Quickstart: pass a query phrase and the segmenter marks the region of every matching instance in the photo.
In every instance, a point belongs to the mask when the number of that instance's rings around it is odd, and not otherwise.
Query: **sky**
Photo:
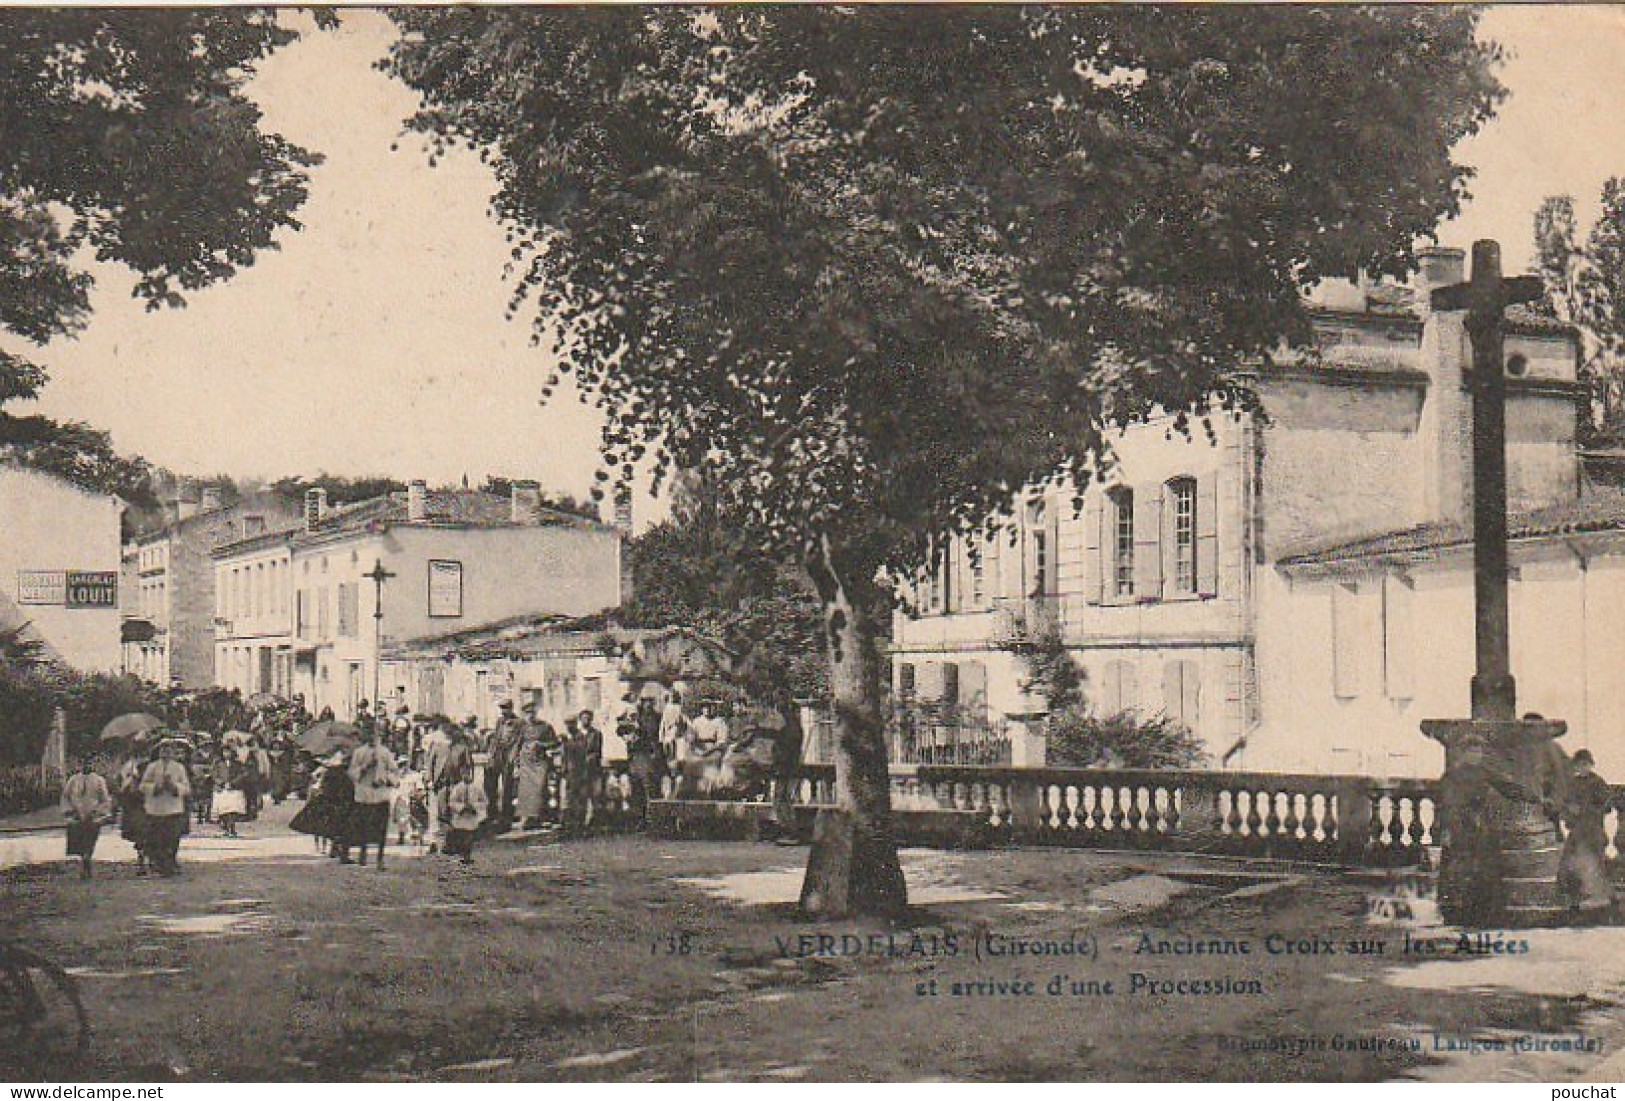
[[[194,294],[185,309],[147,312],[128,296],[134,279],[121,269],[98,268],[91,324],[77,339],[56,341],[37,355],[52,373],[37,410],[111,430],[117,447],[186,474],[272,478],[291,473],[380,474],[445,483],[494,475],[537,478],[548,489],[585,496],[597,465],[598,415],[566,391],[544,406],[539,395],[551,365],[545,352],[528,346],[529,324],[505,320],[504,238],[486,211],[494,180],[471,153],[452,153],[430,168],[420,141],[398,132],[415,99],[406,89],[372,67],[391,39],[388,21],[374,11],[350,10],[338,31],[308,35],[264,64],[251,87],[271,128],[327,158],[312,174],[303,232],[283,234],[281,246],[228,282]],[[1465,247],[1480,236],[1500,239],[1507,271],[1527,266],[1532,212],[1547,194],[1573,194],[1583,226],[1594,217],[1602,181],[1625,167],[1625,9],[1530,5],[1491,8],[1482,29],[1511,52],[1501,77],[1512,93],[1483,132],[1460,145],[1458,159],[1478,169],[1468,208],[1440,232],[1441,243]],[[641,497],[640,520],[650,516],[651,502]]]

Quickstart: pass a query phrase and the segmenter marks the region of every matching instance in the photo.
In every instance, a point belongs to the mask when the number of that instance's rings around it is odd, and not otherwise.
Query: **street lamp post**
[[[374,683],[373,702],[376,715],[382,706],[380,698],[381,670],[381,631],[383,618],[382,589],[385,581],[398,575],[382,566],[381,559],[376,559],[374,568],[364,576],[375,582],[375,613]]]

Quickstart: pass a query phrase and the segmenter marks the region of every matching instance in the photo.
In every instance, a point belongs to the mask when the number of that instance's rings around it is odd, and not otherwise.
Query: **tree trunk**
[[[821,600],[833,706],[838,817],[820,824],[802,891],[802,909],[822,917],[840,917],[851,913],[897,915],[907,908],[907,893],[892,833],[889,774],[878,657],[870,609],[874,602],[853,599],[853,592],[872,583],[859,570],[844,570],[826,535],[808,551],[807,566]]]

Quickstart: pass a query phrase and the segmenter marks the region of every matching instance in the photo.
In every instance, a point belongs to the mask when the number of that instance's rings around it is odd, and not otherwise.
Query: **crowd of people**
[[[317,750],[303,734],[333,716],[329,709],[312,716],[301,697],[228,705],[214,718],[219,730],[195,730],[189,715],[128,743],[116,768],[104,778],[88,755],[64,787],[61,806],[68,823],[68,849],[88,878],[99,829],[116,819],[122,836],[137,850],[137,874],[177,875],[180,841],[196,826],[215,823],[224,837],[238,838],[243,825],[258,820],[267,801],[304,800],[288,826],[315,838],[318,848],[338,863],[383,866],[390,834],[470,863],[479,837],[552,825],[568,835],[582,834],[604,817],[612,782],[625,783],[620,792],[636,826],[646,824],[649,802],[682,765],[728,746],[730,727],[720,707],[709,700],[692,709],[677,692],[662,706],[645,697],[624,713],[616,731],[627,747],[626,780],[613,782],[604,763],[604,738],[593,711],[583,710],[565,720],[561,728],[504,700],[494,725],[483,730],[472,716],[461,724],[441,715],[376,714],[362,700],[351,723],[354,731]]]

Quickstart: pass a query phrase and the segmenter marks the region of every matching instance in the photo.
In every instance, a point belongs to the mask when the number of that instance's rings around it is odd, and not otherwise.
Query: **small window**
[[[1110,493],[1109,497],[1113,511],[1112,525],[1113,537],[1112,557],[1113,569],[1113,592],[1119,597],[1133,596],[1135,591],[1134,548],[1135,531],[1134,524],[1134,495],[1132,490],[1127,488],[1116,488]]]
[[[262,515],[250,515],[244,517],[244,537],[250,537],[260,535],[266,531],[266,518]]]
[[[1196,573],[1196,482],[1189,478],[1177,478],[1168,483],[1168,497],[1173,513],[1173,590],[1180,594],[1194,594],[1197,588]]]

